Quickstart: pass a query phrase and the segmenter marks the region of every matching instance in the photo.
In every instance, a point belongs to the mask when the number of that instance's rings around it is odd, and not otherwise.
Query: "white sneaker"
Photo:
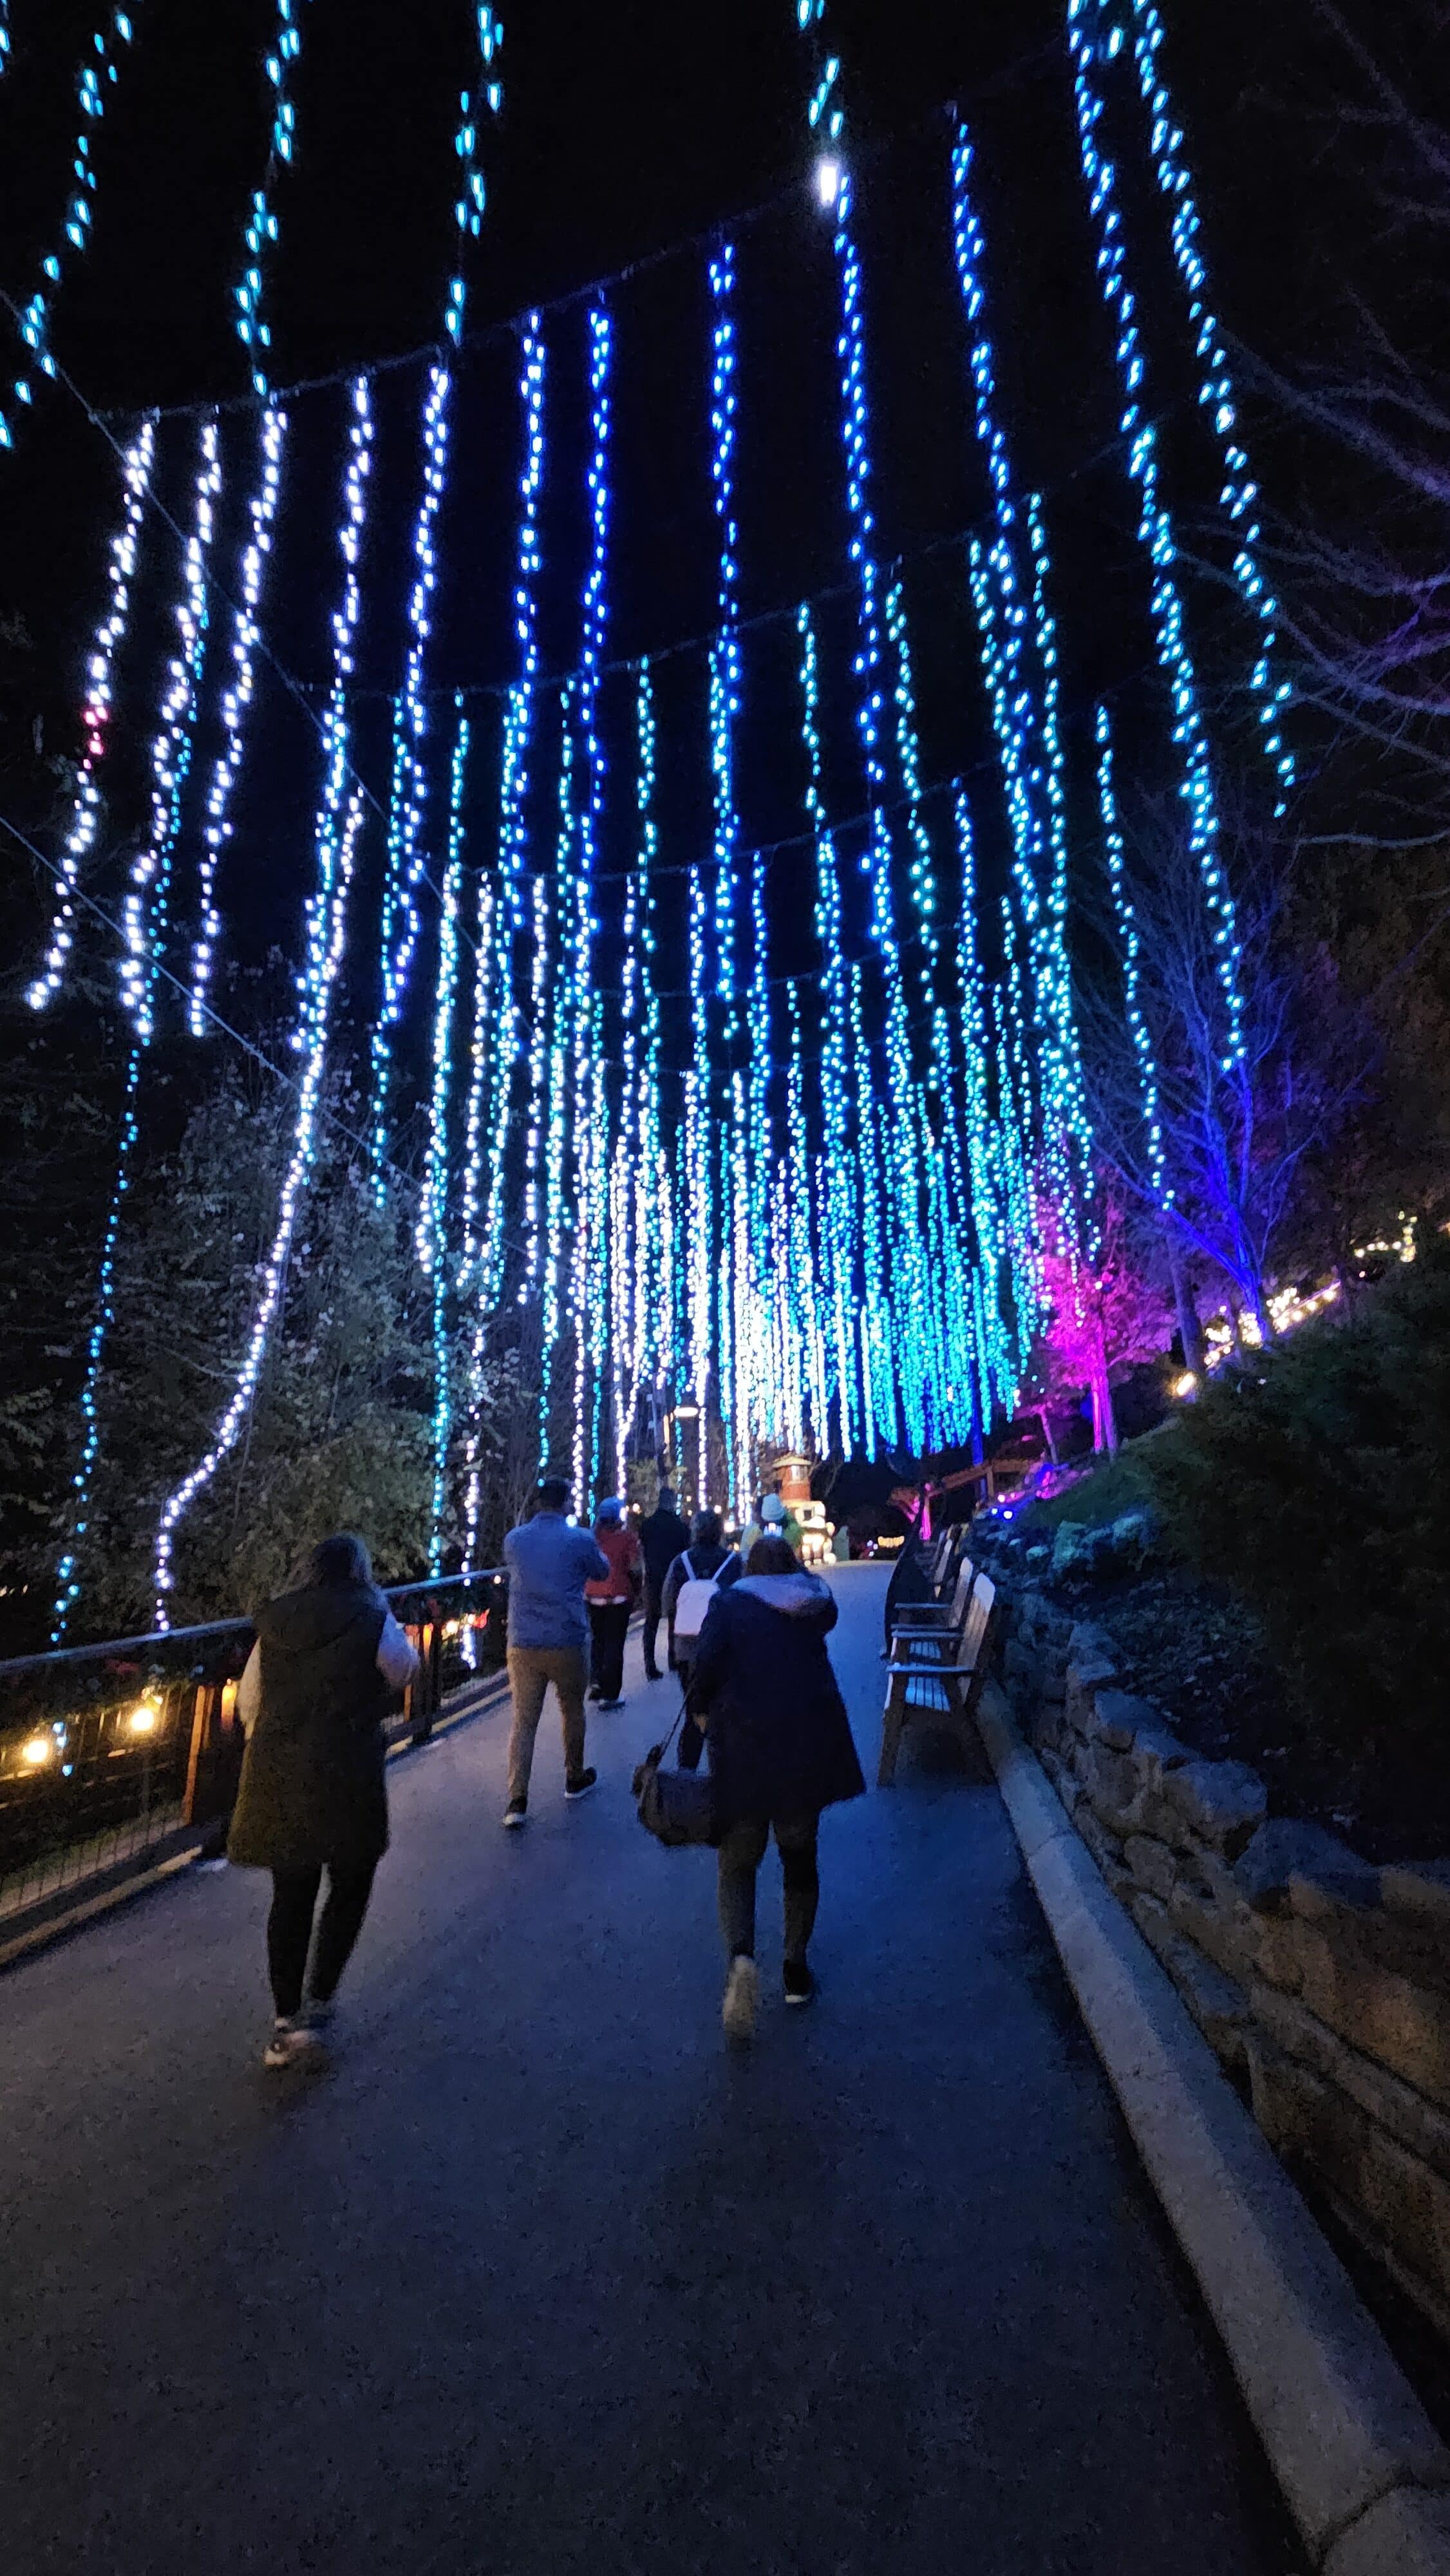
[[[321,2034],[301,2020],[278,2018],[263,2055],[263,2065],[269,2068],[285,2068],[320,2048],[323,2044]]]
[[[726,2033],[731,2039],[748,2040],[753,2036],[759,2006],[759,1977],[755,1959],[739,1953],[731,1962],[722,2005],[722,2022]]]

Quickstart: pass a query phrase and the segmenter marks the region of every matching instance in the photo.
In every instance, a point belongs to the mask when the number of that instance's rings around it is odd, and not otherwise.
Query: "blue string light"
[[[838,1440],[845,1455],[853,1454],[861,1421],[856,1399],[855,1258],[860,1205],[858,1168],[850,1148],[847,978],[842,945],[842,906],[837,858],[823,802],[817,646],[809,608],[803,602],[796,613],[801,647],[802,737],[807,763],[805,810],[814,838],[816,886],[813,922],[821,955],[824,1014],[822,1062],[822,1117],[824,1148],[816,1236],[822,1250],[823,1291],[831,1321]]]
[[[1197,674],[1187,639],[1183,601],[1176,573],[1179,553],[1173,522],[1160,482],[1157,430],[1144,411],[1147,362],[1137,319],[1137,298],[1129,286],[1123,220],[1116,198],[1117,172],[1096,141],[1105,103],[1096,79],[1097,67],[1123,48],[1123,28],[1106,14],[1105,0],[1068,0],[1068,29],[1081,160],[1099,245],[1097,261],[1105,299],[1117,322],[1116,359],[1125,399],[1119,427],[1128,442],[1127,467],[1140,492],[1139,538],[1151,563],[1151,597],[1159,663],[1168,682],[1182,773],[1180,790],[1188,814],[1188,836],[1202,882],[1226,1024],[1220,1051],[1221,1069],[1228,1073],[1245,1060],[1241,958],[1234,902],[1221,855],[1221,825]]]
[[[0,77],[9,68],[12,54],[12,43],[9,19],[9,0],[0,0]]]
[[[1151,1035],[1141,1002],[1140,942],[1135,909],[1127,881],[1125,849],[1117,805],[1111,723],[1107,707],[1099,704],[1096,714],[1099,801],[1109,878],[1119,938],[1126,1021],[1135,1059],[1147,1152],[1155,1199],[1161,1209],[1171,1206],[1175,1193],[1167,1166],[1161,1118],[1158,1074]]]
[[[476,5],[476,28],[479,52],[479,76],[473,89],[460,93],[460,121],[455,136],[455,155],[461,164],[458,195],[454,210],[458,241],[458,263],[449,287],[443,328],[456,347],[461,340],[466,300],[464,255],[468,241],[479,236],[486,203],[486,185],[480,156],[484,115],[496,120],[502,110],[503,90],[494,70],[503,39],[503,27],[490,4]]]
[[[42,970],[26,991],[30,1008],[43,1011],[62,988],[73,946],[77,896],[84,867],[95,849],[103,809],[99,777],[109,749],[116,659],[129,628],[131,584],[136,570],[139,536],[154,464],[156,431],[155,416],[146,417],[127,451],[123,469],[124,511],[109,554],[109,603],[87,659],[87,694],[82,711],[84,743],[72,813],[59,865],[59,893]]]
[[[81,120],[73,148],[72,170],[76,185],[67,207],[60,243],[41,259],[42,282],[18,315],[19,338],[35,363],[32,368],[23,358],[12,388],[17,402],[28,409],[37,393],[36,375],[52,380],[58,370],[49,344],[54,305],[67,266],[87,247],[92,224],[97,180],[91,145],[104,116],[111,88],[117,83],[119,55],[133,42],[133,19],[117,7],[92,36],[90,49],[78,75],[77,96]],[[13,416],[0,406],[0,448],[14,445]]]
[[[1141,97],[1150,120],[1150,150],[1159,189],[1171,211],[1170,233],[1174,259],[1189,299],[1189,316],[1196,328],[1196,354],[1201,370],[1199,398],[1222,456],[1224,477],[1219,501],[1235,532],[1234,577],[1247,611],[1260,630],[1260,648],[1249,685],[1257,704],[1263,751],[1275,770],[1278,795],[1276,818],[1286,812],[1285,797],[1295,782],[1295,761],[1281,734],[1283,711],[1293,692],[1289,680],[1274,680],[1278,604],[1259,564],[1258,490],[1243,439],[1238,400],[1219,323],[1208,301],[1209,278],[1200,246],[1201,225],[1184,151],[1185,138],[1158,60],[1166,37],[1155,0],[1131,0],[1133,28],[1132,50]],[[1114,59],[1122,49],[1127,22],[1122,0],[1103,9],[1098,38],[1098,59]]]
[[[255,653],[262,640],[257,614],[280,496],[282,458],[287,426],[286,415],[269,405],[262,417],[260,479],[249,506],[250,536],[243,553],[232,646],[232,678],[222,697],[223,748],[217,760],[207,802],[199,885],[200,929],[193,947],[188,1017],[192,1034],[199,1038],[206,1032],[206,1008],[222,921],[216,898],[218,874],[232,831],[230,805],[244,757],[246,719],[255,689]]]
[[[247,353],[253,391],[264,399],[270,395],[271,327],[263,312],[265,269],[279,238],[279,222],[271,200],[281,169],[292,162],[296,120],[291,95],[292,71],[301,50],[301,34],[295,0],[277,0],[275,28],[264,68],[274,99],[268,161],[262,186],[254,192],[245,236],[246,265],[234,293],[238,337]]]
[[[202,425],[194,520],[183,555],[183,592],[175,610],[179,649],[167,664],[160,723],[152,744],[150,826],[148,840],[131,865],[129,890],[121,907],[124,950],[119,970],[121,997],[142,1046],[149,1044],[154,1026],[156,971],[169,917],[172,867],[185,787],[191,764],[209,628],[208,561],[215,528],[215,505],[221,489],[219,428],[213,416]]]
[[[354,382],[339,548],[343,566],[342,600],[333,617],[333,675],[323,726],[323,785],[315,832],[317,882],[306,906],[303,966],[292,1046],[303,1060],[292,1148],[248,1342],[230,1401],[206,1454],[164,1504],[156,1542],[156,1625],[168,1627],[168,1599],[174,1585],[173,1542],[181,1520],[239,1439],[249,1415],[274,1322],[279,1314],[294,1225],[316,1155],[318,1115],[326,1066],[332,1002],[344,950],[356,844],[365,809],[362,793],[351,786],[350,694],[355,674],[354,652],[361,609],[360,566],[367,519],[373,428],[368,382],[362,376]]]

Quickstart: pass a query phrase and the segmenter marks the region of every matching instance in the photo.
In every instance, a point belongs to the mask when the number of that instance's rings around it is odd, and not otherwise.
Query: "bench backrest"
[[[971,1594],[961,1640],[961,1662],[975,1666],[982,1651],[995,1601],[995,1585],[987,1574],[979,1573]]]
[[[975,1583],[978,1579],[976,1569],[970,1557],[964,1554],[958,1569],[952,1598],[949,1625],[960,1630],[967,1620]]]

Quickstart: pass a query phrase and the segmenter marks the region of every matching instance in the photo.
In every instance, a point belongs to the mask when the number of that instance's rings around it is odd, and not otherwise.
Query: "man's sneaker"
[[[755,1959],[739,1953],[731,1961],[722,2006],[722,2020],[726,2035],[735,2040],[748,2040],[753,2036],[759,2004],[759,1978]]]
[[[622,1696],[603,1700],[600,1704],[601,1710],[605,1712],[611,1712],[616,1711],[624,1705],[624,1700]]]
[[[320,2035],[300,2016],[277,2018],[263,2056],[263,2064],[269,2068],[284,2068],[295,2063],[320,2047]]]
[[[527,1818],[527,1798],[519,1798],[510,1801],[502,1820],[505,1828],[519,1828],[525,1825]]]
[[[657,1666],[645,1666],[645,1676],[648,1681],[653,1682],[658,1681],[664,1677],[661,1671]]]
[[[591,1767],[566,1778],[565,1796],[569,1800],[579,1799],[590,1793],[597,1784],[597,1770]]]
[[[803,1962],[785,1961],[783,1975],[785,2000],[787,2005],[804,2006],[813,2001],[816,1991],[816,1981],[808,1966]]]
[[[603,1695],[599,1686],[591,1685],[586,1694],[587,1699],[592,1702],[599,1702]]]

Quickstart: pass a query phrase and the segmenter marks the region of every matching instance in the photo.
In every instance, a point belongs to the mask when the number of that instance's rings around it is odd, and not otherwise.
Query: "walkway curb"
[[[1252,2419],[1314,2565],[1325,2576],[1450,2576],[1450,2457],[1301,2197],[1233,2090],[1162,1968],[1110,1892],[995,1687],[987,1685],[978,1725],[1032,1882],[1088,2030],[1152,2182],[1212,2314]]]

